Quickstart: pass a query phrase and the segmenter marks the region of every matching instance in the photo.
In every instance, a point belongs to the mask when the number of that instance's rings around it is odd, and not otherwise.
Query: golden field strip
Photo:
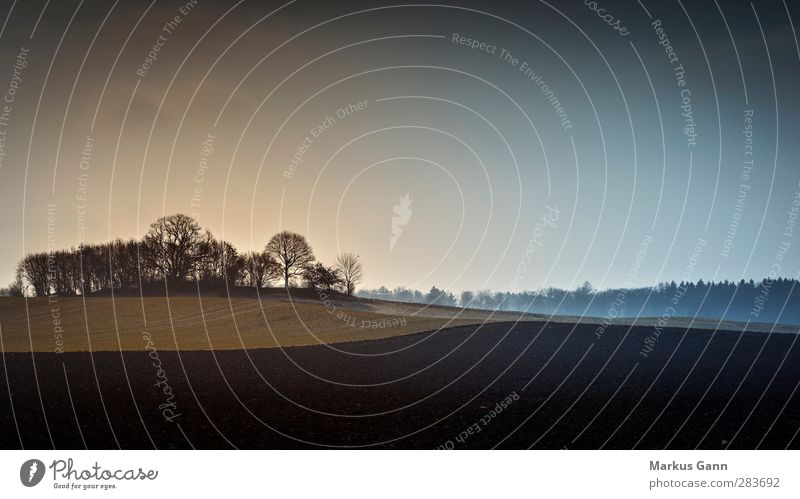
[[[90,297],[26,298],[0,297],[0,348],[2,352],[140,351],[146,349],[148,333],[155,348],[162,350],[226,350],[302,346],[377,339],[436,330],[441,328],[501,321],[532,321],[580,324],[599,324],[599,318],[564,316],[547,317],[516,312],[496,312],[360,299],[341,299],[328,302],[305,298],[293,299],[270,297],[179,296],[157,296]],[[668,325],[675,328],[742,330],[744,324],[740,323],[675,317]],[[746,330],[756,332],[797,333],[798,327],[751,323]],[[656,318],[617,319],[613,325],[655,326]]]
[[[428,312],[439,317],[409,315],[420,310],[421,306],[389,307],[386,311],[399,313],[380,313],[354,300],[351,306],[344,308],[338,304],[325,305],[319,302],[208,296],[126,297],[65,297],[52,301],[47,298],[0,298],[0,331],[3,352],[23,352],[132,351],[143,350],[148,342],[143,337],[147,332],[158,350],[221,350],[299,346],[374,339],[433,330],[443,327],[480,323],[490,314],[480,313],[454,319],[452,313]]]

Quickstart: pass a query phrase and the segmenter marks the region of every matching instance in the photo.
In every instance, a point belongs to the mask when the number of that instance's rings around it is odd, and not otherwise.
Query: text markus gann
[[[673,460],[672,462],[666,463],[650,460],[650,470],[661,471],[688,471],[692,470],[709,471],[724,471],[728,469],[728,465],[724,463],[708,463],[701,460],[694,463],[679,463]]]

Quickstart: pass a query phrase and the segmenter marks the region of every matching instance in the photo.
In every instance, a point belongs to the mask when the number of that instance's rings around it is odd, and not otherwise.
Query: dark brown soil
[[[148,352],[4,354],[0,368],[0,448],[275,448],[361,446],[403,448],[644,448],[799,448],[800,419],[800,345],[796,335],[781,334],[664,330],[647,358],[639,354],[652,328],[611,327],[598,339],[593,325],[583,325],[522,323],[466,327],[368,342],[348,343],[326,346],[223,352],[157,352],[164,370],[160,379]],[[175,419],[167,422],[158,406],[169,401],[162,388],[167,383],[174,393]],[[492,411],[509,396],[511,403],[493,416]]]

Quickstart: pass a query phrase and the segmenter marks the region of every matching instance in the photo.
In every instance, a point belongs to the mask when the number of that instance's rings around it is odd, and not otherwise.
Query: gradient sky
[[[6,95],[21,48],[30,50],[9,112],[0,178],[0,284],[12,280],[14,266],[24,253],[47,249],[47,204],[54,204],[56,247],[142,235],[154,218],[179,211],[196,216],[204,227],[243,250],[261,249],[272,234],[284,228],[306,234],[321,261],[332,263],[338,251],[356,251],[365,265],[367,287],[531,289],[547,286],[574,288],[586,279],[600,289],[625,285],[642,240],[653,238],[632,284],[646,285],[682,277],[698,238],[708,242],[690,278],[735,280],[766,277],[777,262],[782,276],[796,277],[800,248],[791,247],[782,260],[776,259],[791,205],[800,190],[798,96],[800,57],[790,18],[800,19],[800,9],[775,1],[741,2],[601,1],[597,4],[630,32],[623,37],[584,2],[449,2],[445,5],[407,6],[391,2],[192,2],[24,1],[0,8],[0,93]],[[726,257],[722,253],[736,209],[745,157],[744,116],[752,109],[752,169],[738,227]],[[680,87],[653,25],[658,19],[685,70],[686,87]],[[407,193],[412,214],[391,248],[393,209]],[[681,110],[683,88],[689,89],[697,143],[689,146]],[[454,33],[497,47],[494,54],[453,42]],[[572,126],[566,129],[540,85],[547,84]],[[161,35],[163,45],[144,77],[137,73]],[[542,228],[541,218],[550,207],[560,210],[556,222]],[[307,146],[290,179],[286,173],[305,140]],[[88,137],[94,143],[87,163],[80,164]],[[539,85],[523,73],[524,63],[540,77]],[[523,273],[516,270],[528,251],[530,263]],[[516,65],[500,56],[504,48],[517,59]],[[177,15],[181,20],[174,29],[164,26]],[[86,202],[76,199],[85,183]],[[85,230],[78,227],[85,204]],[[328,124],[316,138],[310,130]]]

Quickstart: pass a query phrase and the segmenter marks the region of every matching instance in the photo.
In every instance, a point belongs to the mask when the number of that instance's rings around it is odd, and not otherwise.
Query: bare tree
[[[244,265],[244,285],[252,287],[261,288],[266,286],[268,282],[282,275],[281,270],[277,262],[272,256],[265,252],[257,252],[253,251],[244,256],[245,260]]]
[[[221,275],[222,280],[232,285],[239,281],[244,271],[245,259],[238,254],[238,250],[230,243],[224,241],[221,242],[222,250],[220,265]]]
[[[112,286],[113,279],[111,274],[110,251],[107,244],[84,244],[79,249],[79,265],[82,266],[81,285],[81,293],[91,294],[90,293],[108,289]]]
[[[0,289],[0,296],[19,297],[24,296],[25,290],[24,284],[22,278],[22,267],[20,263],[17,268],[15,279],[10,283],[8,287]]]
[[[198,223],[191,217],[181,214],[177,214],[160,218],[151,225],[143,240],[145,264],[155,271],[159,275],[171,280],[181,280],[192,276],[197,269],[200,262],[204,260],[210,252],[212,239],[209,232],[203,233]]]
[[[106,245],[109,253],[110,271],[111,280],[114,288],[125,289],[129,289],[138,286],[139,280],[139,258],[140,246],[138,242],[132,239],[125,241],[118,239]]]
[[[324,289],[328,291],[342,283],[342,279],[339,271],[335,268],[326,266],[319,261],[313,265],[307,267],[303,275],[303,279],[307,287],[311,289]]]
[[[353,294],[357,285],[361,283],[363,279],[363,268],[358,258],[358,256],[352,253],[342,253],[337,258],[335,268],[339,273],[344,284],[346,292],[349,296]]]
[[[307,267],[313,264],[315,259],[312,249],[305,238],[301,235],[287,231],[284,231],[273,236],[267,244],[264,251],[277,262],[284,280],[285,287],[288,288],[290,279],[296,277],[302,277]]]
[[[26,288],[23,279],[23,273],[22,266],[18,265],[16,269],[15,278],[13,282],[9,286],[9,296],[20,297],[25,296]]]
[[[234,283],[239,279],[243,269],[244,263],[244,259],[240,257],[235,247],[229,242],[215,239],[208,233],[206,237],[208,241],[207,245],[208,249],[205,259],[197,264],[197,272],[199,280],[211,283],[221,283],[223,282]]]
[[[20,265],[24,278],[33,289],[35,296],[45,296],[49,294],[50,290],[50,275],[48,271],[48,253],[34,253],[25,256]]]
[[[74,250],[58,250],[49,253],[48,270],[50,281],[50,285],[54,293],[61,296],[75,294],[78,289],[76,285],[78,279],[76,261],[76,254]]]

